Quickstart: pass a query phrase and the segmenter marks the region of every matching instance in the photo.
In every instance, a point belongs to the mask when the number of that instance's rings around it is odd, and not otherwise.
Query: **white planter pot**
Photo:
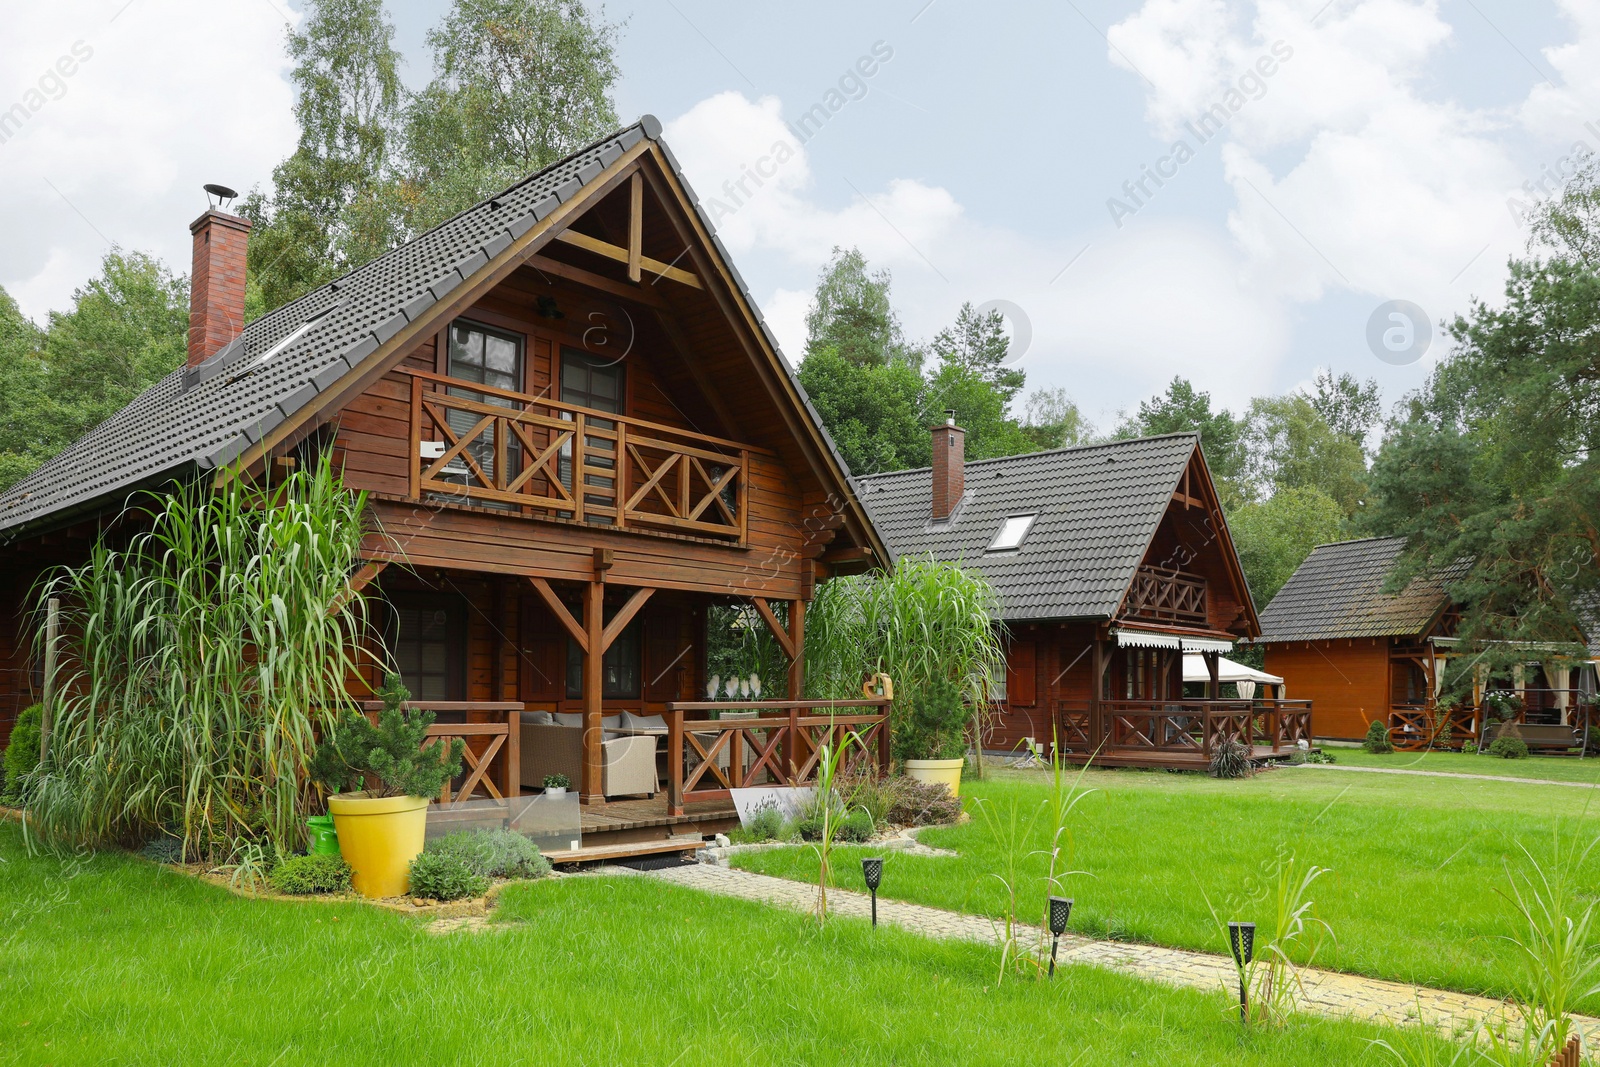
[[[959,796],[961,776],[965,761],[964,757],[954,759],[935,759],[927,760],[907,759],[904,764],[906,775],[915,780],[946,785],[952,796]]]
[[[564,796],[568,791],[568,787],[545,787],[544,791],[544,795],[549,796]]]

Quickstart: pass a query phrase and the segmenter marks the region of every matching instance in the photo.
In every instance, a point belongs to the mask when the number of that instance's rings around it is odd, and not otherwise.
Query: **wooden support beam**
[[[588,651],[588,634],[586,628],[576,620],[545,578],[530,576],[528,580],[539,594],[552,614],[563,626],[569,635],[586,654]]]
[[[379,576],[388,565],[387,560],[374,560],[363,564],[350,579],[346,589],[335,598],[328,611],[329,617],[337,615],[351,599],[357,595],[368,585]]]
[[[804,695],[804,627],[806,604],[805,599],[797,599],[790,602],[789,617],[789,634],[790,646],[795,650],[792,654],[788,674],[788,698],[792,700],[802,699]]]
[[[777,619],[766,598],[762,597],[753,597],[752,602],[786,655],[792,659],[796,657],[796,646],[789,632]]]
[[[614,564],[614,550],[606,547],[594,547],[593,552],[595,581],[603,582],[606,574]]]
[[[541,255],[534,255],[528,259],[527,266],[542,273],[594,288],[628,300],[633,300],[655,309],[664,310],[670,307],[668,303],[654,288],[633,285],[603,276],[576,266]]]
[[[627,264],[629,280],[637,284],[641,280],[642,248],[643,177],[636,169],[631,177],[630,188],[630,214],[628,255]]]
[[[605,625],[602,635],[601,648],[602,653],[609,649],[613,643],[643,607],[656,590],[648,587],[642,587],[635,590],[609,623]]]
[[[603,615],[604,585],[597,581],[586,584],[584,592],[584,627],[585,633],[582,681],[582,700],[584,724],[582,778],[580,799],[582,803],[604,803],[602,748],[602,713],[604,638]]]
[[[568,229],[556,235],[557,240],[627,265],[631,260],[630,250],[584,233]],[[652,258],[640,255],[639,262],[641,268],[661,277],[676,281],[696,289],[703,289],[700,278],[692,272]]]

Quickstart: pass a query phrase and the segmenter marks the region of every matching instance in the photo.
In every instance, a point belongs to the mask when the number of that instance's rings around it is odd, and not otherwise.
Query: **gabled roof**
[[[965,495],[947,523],[931,521],[931,470],[927,468],[857,478],[862,500],[895,557],[931,554],[938,559],[960,563],[983,574],[1000,595],[1005,621],[1114,617],[1199,444],[1196,434],[1181,433],[970,462],[965,465]],[[1006,517],[1030,514],[1038,516],[1017,551],[986,552]]]
[[[246,325],[240,337],[197,368],[176,370],[0,496],[0,531],[51,527],[81,513],[117,508],[131,491],[190,473],[223,467],[244,455],[321,396],[325,402],[397,355],[388,343],[413,323],[437,313],[458,287],[487,275],[521,239],[569,202],[602,185],[601,175],[646,140],[652,142],[671,177],[684,191],[709,239],[709,253],[724,267],[746,312],[757,328],[802,423],[818,445],[822,470],[869,541],[878,540],[865,514],[848,493],[848,472],[750,294],[660,134],[660,123],[649,116],[580,150],[339,279]],[[255,362],[312,319],[316,322],[269,360]]]
[[[1438,573],[1413,579],[1401,593],[1389,594],[1382,590],[1407,543],[1404,537],[1384,537],[1325,544],[1314,549],[1260,615],[1263,642],[1364,637],[1417,636],[1429,627],[1448,603],[1447,584],[1464,573],[1465,563]]]

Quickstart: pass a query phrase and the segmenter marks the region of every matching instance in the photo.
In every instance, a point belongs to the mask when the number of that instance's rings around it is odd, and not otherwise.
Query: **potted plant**
[[[552,796],[560,796],[566,794],[571,785],[570,778],[566,775],[557,773],[557,774],[546,775],[543,781],[545,795]]]
[[[385,703],[376,726],[358,712],[347,708],[318,748],[310,764],[311,777],[331,793],[328,800],[342,856],[353,872],[353,888],[370,899],[405,895],[409,887],[408,865],[424,848],[427,805],[449,779],[460,773],[465,742],[460,738],[423,744],[435,715],[425,711],[403,711],[401,705],[410,696],[397,675],[390,674],[379,694]],[[375,780],[376,787],[362,788]]]
[[[966,749],[965,731],[970,715],[960,687],[955,682],[945,679],[934,679],[924,686],[911,699],[908,713],[895,735],[896,755],[903,760],[906,776],[916,780],[946,785],[952,796],[958,796]]]

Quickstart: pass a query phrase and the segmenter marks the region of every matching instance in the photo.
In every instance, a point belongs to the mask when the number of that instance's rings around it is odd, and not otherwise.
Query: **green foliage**
[[[9,296],[0,291],[0,490],[12,485],[185,361],[188,320],[188,280],[175,276],[149,255],[112,248],[102,260],[101,273],[74,292],[72,310],[51,313],[48,331],[40,331],[24,318]]]
[[[864,843],[871,839],[875,831],[875,826],[869,813],[862,808],[853,807],[834,816],[833,836],[835,840],[847,843]],[[801,841],[817,842],[822,839],[824,832],[824,815],[820,809],[814,809],[795,821],[793,832]]]
[[[939,332],[930,344],[931,353],[943,368],[957,368],[966,375],[987,385],[1000,400],[1003,408],[1007,407],[1025,383],[1025,372],[1006,365],[1009,348],[1003,315],[996,309],[980,315],[971,303],[967,302],[959,309],[955,323]]]
[[[750,680],[752,676],[761,679],[765,696],[780,695],[790,661],[778,644],[767,624],[750,604],[712,605],[706,610],[706,666],[707,682],[714,676],[724,682],[729,679]],[[781,625],[788,625],[788,610],[786,604],[773,604],[773,610]],[[724,692],[720,686],[715,699],[724,699]]]
[[[852,473],[860,475],[924,466],[930,462],[930,434],[922,412],[923,379],[917,367],[899,358],[883,363],[853,360],[829,344],[810,348],[796,374]]]
[[[428,844],[427,850],[455,856],[463,860],[474,872],[491,878],[514,879],[534,879],[550,874],[552,867],[529,838],[509,829],[501,828],[490,830],[460,831],[448,834]]]
[[[549,789],[567,789],[571,787],[571,782],[569,777],[565,774],[555,773],[557,774],[546,775],[543,781],[544,788]]]
[[[981,727],[981,709],[988,707],[992,682],[1002,668],[1001,631],[992,620],[999,615],[996,594],[982,576],[949,563],[902,557],[891,572],[859,577],[834,578],[820,586],[807,617],[805,676],[808,696],[841,699],[859,695],[864,672],[889,674],[896,694],[892,720],[897,738],[908,729],[913,706],[931,686],[946,692],[951,683],[959,687],[969,713]]]
[[[376,726],[357,710],[347,708],[318,747],[308,768],[311,779],[332,793],[358,790],[367,774],[377,777],[379,786],[366,792],[370,797],[433,797],[439,793],[444,783],[460,773],[465,742],[462,738],[424,743],[435,716],[430,711],[402,709],[402,705],[410,696],[397,674],[390,673],[378,692],[384,704]]]
[[[457,853],[426,849],[413,859],[409,867],[410,884],[409,895],[442,902],[483,895],[489,887],[489,877],[477,871],[469,861]]]
[[[1224,508],[1230,508],[1248,497],[1244,487],[1247,455],[1244,438],[1246,423],[1225,410],[1212,411],[1209,393],[1197,391],[1188,380],[1176,375],[1165,392],[1140,403],[1138,410],[1117,427],[1112,437],[1121,439],[1180,432],[1195,432],[1199,434],[1207,463],[1222,497]]]
[[[285,859],[274,868],[269,877],[269,883],[275,891],[289,895],[307,895],[347,892],[351,887],[352,870],[339,855],[301,855]]]
[[[1063,388],[1043,388],[1031,391],[1027,397],[1022,429],[1037,449],[1056,449],[1087,443],[1094,438],[1095,428]]]
[[[1254,772],[1248,749],[1242,742],[1229,739],[1219,743],[1213,753],[1207,770],[1211,777],[1221,779],[1236,779],[1250,777]]]
[[[1244,504],[1227,516],[1227,523],[1251,592],[1258,608],[1266,606],[1316,545],[1339,540],[1343,516],[1339,503],[1314,486],[1280,488],[1262,502]]]
[[[1338,759],[1330,752],[1319,750],[1302,750],[1296,749],[1290,756],[1288,762],[1293,765],[1322,764],[1336,764]]]
[[[1382,415],[1381,392],[1377,382],[1371,379],[1363,383],[1346,372],[1335,377],[1331,370],[1323,369],[1315,379],[1309,401],[1315,411],[1331,429],[1365,449],[1366,437],[1378,423]]]
[[[154,862],[172,865],[184,862],[186,855],[183,839],[170,835],[162,834],[147,840],[138,852],[141,856]]]
[[[919,689],[909,702],[909,713],[904,715],[894,735],[894,754],[896,759],[953,759],[963,756],[967,748],[965,729],[971,718],[961,686],[950,678],[934,678]]]
[[[732,842],[742,844],[770,842],[778,839],[784,830],[784,822],[781,812],[773,805],[764,805],[751,814],[748,825],[743,825],[731,831],[729,837]]]
[[[830,261],[824,266],[807,317],[807,360],[814,353],[829,349],[852,366],[885,366],[899,361],[920,369],[921,355],[906,346],[898,317],[890,302],[891,276],[887,269],[871,272],[859,249],[834,247]]]
[[[1485,753],[1489,756],[1506,759],[1522,759],[1529,757],[1529,750],[1525,740],[1513,733],[1503,732],[1490,743]]]
[[[1575,1025],[1570,1017],[1582,1003],[1600,993],[1600,959],[1593,927],[1598,903],[1583,869],[1600,839],[1591,840],[1587,847],[1576,841],[1564,846],[1559,819],[1552,826],[1552,850],[1548,859],[1537,860],[1524,844],[1516,842],[1523,858],[1520,872],[1507,871],[1511,891],[1507,895],[1523,925],[1513,942],[1523,957],[1524,976],[1520,991],[1529,1031],[1549,1027],[1549,1052],[1563,1047]]]
[[[1363,748],[1369,753],[1388,753],[1394,751],[1388,728],[1382,721],[1375,720],[1370,723],[1363,742]]]
[[[1206,901],[1225,953],[1235,965],[1239,984],[1249,991],[1249,1022],[1282,1027],[1288,1022],[1304,992],[1300,969],[1313,963],[1324,941],[1333,938],[1330,925],[1316,916],[1310,891],[1314,883],[1330,870],[1312,864],[1300,874],[1295,855],[1282,845],[1262,872],[1261,889],[1253,899],[1232,901],[1233,909],[1265,907],[1271,922],[1259,930],[1253,957],[1248,963],[1232,958],[1230,935],[1227,924],[1231,920]]]
[[[15,804],[21,800],[25,776],[31,773],[38,765],[41,746],[42,717],[43,705],[35,704],[22,709],[13,725],[3,759],[3,774],[0,778],[0,802]]]
[[[366,498],[345,492],[333,467],[325,460],[269,487],[235,476],[216,489],[208,478],[147,499],[143,529],[121,548],[100,541],[81,565],[51,572],[39,592],[37,626],[50,596],[62,599],[62,652],[50,766],[31,776],[23,797],[32,826],[48,836],[79,843],[142,839],[170,827],[187,841],[193,854],[231,856],[248,843],[265,842],[268,856],[298,851],[312,797],[303,786],[316,735],[349,700],[345,681],[357,671],[350,638],[365,628],[365,600],[348,596],[348,580],[360,564]]]
[[[1463,755],[1472,755],[1477,754],[1479,750],[1476,742],[1470,740],[1463,743],[1460,750]]]
[[[1367,486],[1366,456],[1361,442],[1333,429],[1310,399],[1295,393],[1282,396],[1253,399],[1246,426],[1250,473],[1254,483],[1275,492],[1293,488],[1317,490],[1336,501],[1345,517],[1353,516],[1363,504]]]

